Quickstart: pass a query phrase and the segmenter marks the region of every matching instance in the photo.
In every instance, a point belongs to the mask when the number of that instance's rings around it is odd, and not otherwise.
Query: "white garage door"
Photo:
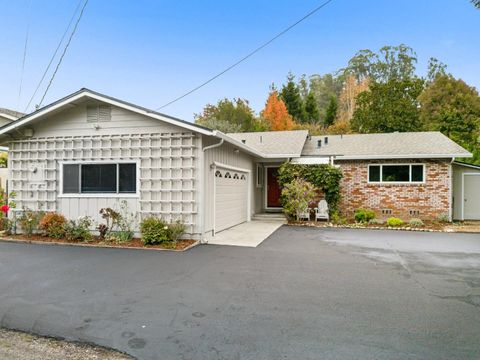
[[[248,213],[248,173],[218,168],[215,173],[215,233],[247,221]]]
[[[474,174],[464,174],[464,220],[480,220],[480,175]]]

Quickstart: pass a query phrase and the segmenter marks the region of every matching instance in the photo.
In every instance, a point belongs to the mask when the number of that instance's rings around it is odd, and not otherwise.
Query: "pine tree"
[[[305,122],[306,114],[303,101],[300,92],[299,86],[295,83],[295,79],[294,74],[290,73],[287,77],[287,84],[283,85],[280,94],[280,98],[282,99],[286,106],[290,115],[292,116],[295,121],[301,123]]]
[[[326,115],[324,121],[324,126],[327,127],[332,125],[333,124],[336,117],[337,112],[338,104],[336,97],[332,96],[330,100],[329,104],[326,110]]]
[[[313,93],[311,92],[310,91],[306,97],[305,104],[306,121],[310,123],[314,124],[318,123],[319,119],[320,116],[317,102]]]

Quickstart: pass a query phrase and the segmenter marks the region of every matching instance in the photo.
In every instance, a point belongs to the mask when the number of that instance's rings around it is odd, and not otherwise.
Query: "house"
[[[277,172],[279,165],[286,161],[308,164],[329,163],[339,167],[343,170],[341,211],[350,216],[357,207],[373,208],[379,216],[419,217],[430,220],[440,215],[455,216],[453,204],[461,200],[453,197],[452,173],[459,164],[451,165],[455,158],[472,156],[467,151],[441,134],[434,132],[310,137],[307,131],[298,131],[226,134],[169,116],[86,89],[74,93],[0,128],[0,144],[9,148],[9,189],[16,192],[18,209],[26,208],[59,212],[72,219],[86,214],[100,222],[99,209],[113,206],[124,199],[131,210],[145,217],[151,215],[160,216],[169,221],[182,220],[187,224],[189,236],[206,240],[217,232],[250,220],[253,214],[281,210]],[[461,190],[466,198],[478,194],[466,188]],[[477,216],[478,212],[468,210],[463,213]]]

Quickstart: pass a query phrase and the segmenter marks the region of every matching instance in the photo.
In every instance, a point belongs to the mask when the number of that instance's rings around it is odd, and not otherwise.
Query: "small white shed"
[[[459,162],[454,162],[452,167],[453,171],[453,220],[480,220],[480,166],[471,165]]]

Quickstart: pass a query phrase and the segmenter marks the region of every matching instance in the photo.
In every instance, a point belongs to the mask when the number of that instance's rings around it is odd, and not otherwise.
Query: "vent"
[[[240,141],[244,144],[247,142],[245,141],[247,140],[243,139]]]
[[[381,211],[382,215],[392,215],[392,210],[390,209],[382,209]]]
[[[317,148],[321,148],[322,144],[322,140],[317,140]]]
[[[327,145],[328,145],[328,139],[329,141],[328,137],[324,137],[324,144]]]
[[[409,210],[409,215],[412,216],[418,216],[420,215],[420,211],[418,210]]]
[[[111,120],[111,106],[105,105],[95,105],[93,106],[87,106],[87,122],[106,122]]]

